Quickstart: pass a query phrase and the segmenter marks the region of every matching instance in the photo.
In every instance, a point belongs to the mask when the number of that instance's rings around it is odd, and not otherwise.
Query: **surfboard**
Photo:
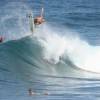
[[[33,18],[33,14],[31,12],[28,17],[29,17],[29,21],[30,29],[33,35],[34,31],[34,22],[33,24],[34,19]]]

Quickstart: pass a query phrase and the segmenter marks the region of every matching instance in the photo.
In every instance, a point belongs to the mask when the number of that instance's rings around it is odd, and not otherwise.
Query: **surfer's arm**
[[[40,16],[41,14],[41,17],[43,17],[44,9],[42,6],[41,12]]]

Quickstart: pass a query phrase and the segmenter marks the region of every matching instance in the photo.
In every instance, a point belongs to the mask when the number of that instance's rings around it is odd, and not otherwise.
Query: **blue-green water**
[[[41,0],[43,1],[37,0],[25,0],[17,1],[5,0],[0,2],[0,33],[4,38],[4,43],[0,44],[0,100],[81,100],[100,100],[100,61],[99,63],[100,55],[100,45],[99,47],[100,41],[99,42],[100,36],[99,35],[100,29],[100,11],[99,0]],[[45,15],[46,22],[42,25],[36,28],[34,32],[34,36],[32,36],[29,27],[29,23],[27,15],[31,12],[33,12],[35,18],[39,13],[41,8],[41,4],[43,4],[45,11]],[[37,95],[29,96],[28,90],[30,87]],[[46,91],[49,95],[43,95]]]

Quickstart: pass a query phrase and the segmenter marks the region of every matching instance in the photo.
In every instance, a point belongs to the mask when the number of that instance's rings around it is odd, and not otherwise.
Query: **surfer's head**
[[[30,87],[29,89],[28,92],[29,90],[29,95],[32,95],[32,89]]]

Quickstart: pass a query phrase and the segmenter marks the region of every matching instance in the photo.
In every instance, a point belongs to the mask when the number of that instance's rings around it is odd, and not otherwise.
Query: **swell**
[[[62,58],[57,64],[52,64],[54,63],[49,62],[43,58],[43,48],[39,43],[37,39],[37,38],[26,37],[19,40],[10,41],[0,45],[0,51],[1,49],[0,56],[0,73],[3,77],[4,80],[5,76],[8,80],[12,78],[20,79],[25,80],[29,79],[28,80],[32,79],[33,76],[37,74],[38,75],[48,75],[53,76],[51,75],[57,76],[61,76],[66,77],[70,76],[71,77],[84,77],[82,76],[86,74],[89,72],[85,71],[84,71],[78,68],[73,64],[68,57],[65,59]],[[82,73],[86,73],[84,74],[82,75]],[[92,74],[91,72],[90,74]]]

